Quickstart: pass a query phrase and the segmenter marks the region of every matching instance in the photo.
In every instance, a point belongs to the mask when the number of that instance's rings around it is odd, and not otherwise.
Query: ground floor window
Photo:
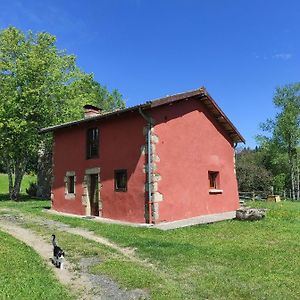
[[[67,190],[68,194],[74,194],[75,188],[75,176],[68,176],[67,179]]]
[[[70,199],[75,198],[76,180],[75,171],[67,171],[64,179],[65,183],[65,197],[66,199]]]
[[[115,191],[122,192],[126,192],[127,190],[127,170],[125,169],[114,170],[114,185]]]

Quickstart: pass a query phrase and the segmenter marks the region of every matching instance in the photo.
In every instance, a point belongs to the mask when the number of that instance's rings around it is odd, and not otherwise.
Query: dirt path
[[[46,241],[32,231],[21,227],[28,222],[46,226],[72,234],[78,235],[96,242],[105,245],[114,249],[126,257],[133,261],[139,262],[146,265],[145,262],[134,257],[134,250],[123,248],[101,237],[95,236],[94,233],[83,229],[73,228],[65,224],[51,220],[47,220],[37,217],[32,218],[25,215],[17,215],[13,214],[14,210],[5,210],[5,214],[0,215],[0,229],[8,233],[25,243],[36,251],[47,263],[53,269],[56,276],[61,283],[69,287],[73,294],[77,295],[77,299],[82,299],[86,300],[91,299],[96,300],[100,299],[105,300],[115,300],[122,299],[126,300],[141,299],[149,299],[149,295],[144,291],[139,289],[131,290],[123,289],[115,282],[105,275],[95,275],[89,273],[89,267],[96,263],[95,258],[84,258],[80,259],[79,264],[80,269],[69,261],[65,259],[65,268],[61,270],[54,267],[50,261],[53,249],[50,241]]]
[[[14,237],[19,240],[23,242],[35,250],[47,263],[53,270],[56,276],[61,283],[69,287],[73,292],[80,292],[83,296],[79,299],[91,299],[92,294],[89,292],[92,288],[87,279],[84,275],[80,274],[76,274],[70,270],[72,270],[72,266],[67,260],[64,269],[59,269],[54,267],[51,262],[51,253],[53,252],[52,245],[46,242],[40,237],[29,230],[18,226],[9,222],[1,220],[0,229],[6,232]]]

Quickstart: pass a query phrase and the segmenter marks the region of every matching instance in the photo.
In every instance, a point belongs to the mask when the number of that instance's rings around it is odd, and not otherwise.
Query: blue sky
[[[94,73],[96,80],[110,89],[116,88],[123,94],[128,106],[134,105],[152,99],[205,86],[209,92],[246,139],[248,146],[254,147],[259,124],[276,113],[271,102],[276,87],[282,85],[299,81],[300,69],[300,1],[236,0],[193,0],[104,0],[100,1],[82,0],[73,1],[63,0],[40,1],[32,0],[0,0],[0,29],[13,25],[23,30],[46,31],[57,36],[58,47],[76,55],[78,64],[84,71]]]

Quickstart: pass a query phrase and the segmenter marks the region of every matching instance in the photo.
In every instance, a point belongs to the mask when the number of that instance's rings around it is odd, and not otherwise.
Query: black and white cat
[[[53,253],[52,263],[58,268],[63,269],[64,257],[64,251],[57,245],[56,241],[56,237],[53,233],[52,237]]]

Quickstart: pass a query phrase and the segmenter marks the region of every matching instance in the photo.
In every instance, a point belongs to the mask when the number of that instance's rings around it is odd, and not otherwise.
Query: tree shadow
[[[37,201],[41,201],[50,200],[48,199],[40,198],[29,196],[30,195],[21,194],[19,199],[13,201],[18,202]],[[0,193],[0,202],[8,201],[12,201],[10,198],[9,194],[5,193]]]

